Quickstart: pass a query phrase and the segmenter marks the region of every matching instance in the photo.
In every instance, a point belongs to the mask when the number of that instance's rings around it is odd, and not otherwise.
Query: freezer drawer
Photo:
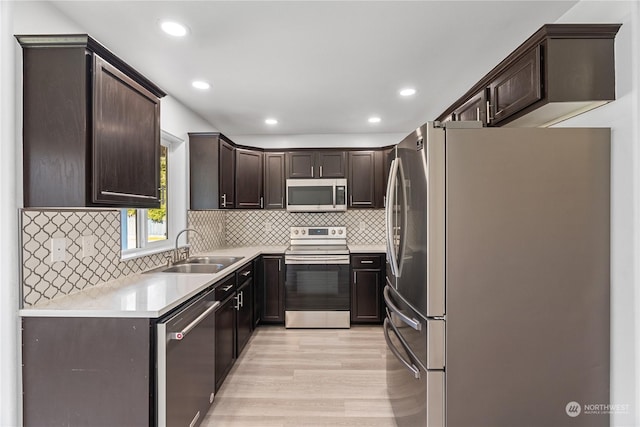
[[[430,318],[426,319],[413,310],[404,299],[397,294],[389,285],[384,288],[384,296],[388,320],[406,344],[422,366],[427,369],[444,369],[445,365],[445,320]]]
[[[387,388],[397,427],[444,427],[445,415],[445,373],[441,370],[425,370],[407,347],[398,333],[387,318],[384,323],[384,334],[388,344],[387,365]]]

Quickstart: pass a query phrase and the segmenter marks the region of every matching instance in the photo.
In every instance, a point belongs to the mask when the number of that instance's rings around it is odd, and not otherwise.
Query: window
[[[160,195],[161,199],[160,208],[156,209],[121,209],[121,237],[122,257],[126,258],[164,250],[171,247],[169,226],[170,206],[169,199],[170,195],[169,190],[169,145],[177,141],[182,141],[163,131],[161,141],[160,164]]]

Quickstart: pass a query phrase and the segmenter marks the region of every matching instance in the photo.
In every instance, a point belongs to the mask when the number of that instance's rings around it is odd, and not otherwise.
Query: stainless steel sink
[[[185,260],[177,262],[176,265],[181,264],[221,264],[226,266],[230,265],[245,257],[220,256],[198,256],[196,257],[191,257]]]
[[[154,272],[175,273],[200,273],[211,274],[216,273],[243,258],[245,257],[219,256],[200,256],[198,257],[193,257],[180,261],[169,267],[153,270]]]
[[[164,269],[160,272],[169,273],[206,273],[211,274],[215,273],[227,267],[221,264],[177,264]]]

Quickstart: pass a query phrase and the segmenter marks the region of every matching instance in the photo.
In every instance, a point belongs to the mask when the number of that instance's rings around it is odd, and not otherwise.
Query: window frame
[[[161,130],[161,145],[167,148],[167,196],[166,206],[167,214],[167,239],[153,242],[148,242],[147,221],[147,215],[148,209],[137,209],[136,220],[137,236],[140,246],[135,248],[125,249],[121,249],[121,260],[125,260],[163,252],[174,249],[174,241],[176,233],[175,226],[175,222],[172,218],[178,210],[175,184],[172,180],[173,176],[170,172],[171,164],[178,159],[173,154],[177,146],[185,142],[182,139],[168,132]],[[126,214],[121,215],[121,238],[127,238],[122,233],[122,221],[126,221]]]

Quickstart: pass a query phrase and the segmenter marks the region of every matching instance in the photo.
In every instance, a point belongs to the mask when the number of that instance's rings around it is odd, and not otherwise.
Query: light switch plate
[[[90,257],[94,257],[96,253],[95,248],[95,235],[82,235],[81,240],[82,258]]]
[[[51,261],[52,263],[57,262],[66,262],[66,238],[62,237],[63,238],[51,238],[50,243]]]

